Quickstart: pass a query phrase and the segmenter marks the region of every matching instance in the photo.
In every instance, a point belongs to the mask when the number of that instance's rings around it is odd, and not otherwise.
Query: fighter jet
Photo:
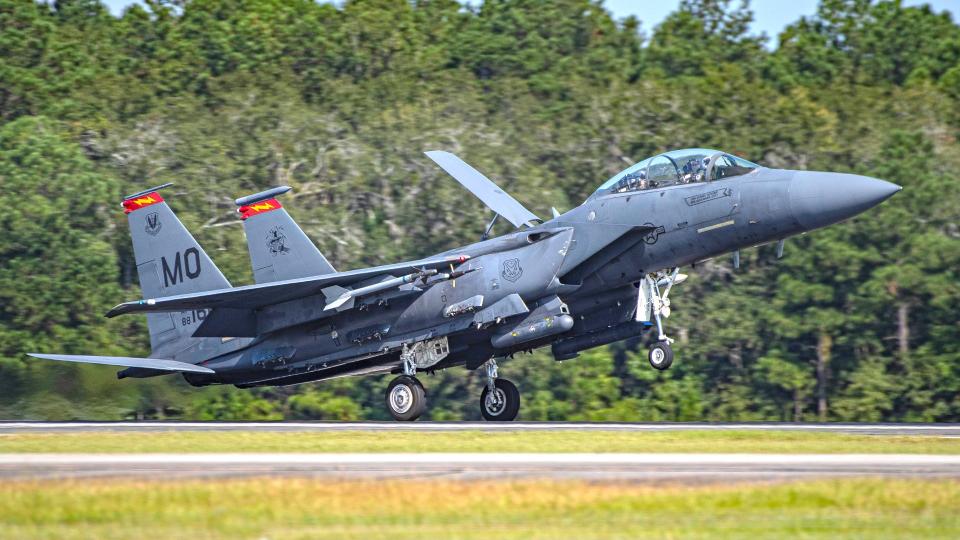
[[[490,208],[495,215],[478,242],[432,256],[394,264],[337,272],[276,199],[290,189],[284,186],[238,199],[256,284],[232,287],[160,195],[161,185],[126,197],[121,204],[128,217],[143,299],[117,305],[106,316],[146,313],[152,351],[148,358],[86,356],[30,353],[36,358],[124,366],[118,378],[180,373],[191,385],[232,384],[240,388],[296,384],[345,376],[394,373],[385,395],[387,410],[396,420],[415,420],[426,411],[426,392],[416,374],[458,366],[485,370],[486,382],[480,397],[481,416],[490,421],[513,421],[521,407],[517,385],[498,376],[498,359],[549,345],[556,360],[572,359],[584,350],[653,331],[647,360],[654,369],[667,370],[675,360],[665,323],[671,312],[670,291],[686,277],[679,269],[731,252],[739,267],[739,250],[777,241],[777,256],[782,256],[785,239],[853,217],[889,198],[902,188],[885,181],[854,174],[768,169],[729,153],[704,148],[666,152],[639,162],[610,178],[578,207],[543,221],[482,174],[452,154],[436,150],[425,154]],[[498,218],[514,227],[507,235],[489,237]]]

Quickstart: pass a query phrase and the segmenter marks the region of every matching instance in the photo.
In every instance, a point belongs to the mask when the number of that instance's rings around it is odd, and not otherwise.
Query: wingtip
[[[106,318],[111,318],[130,312],[130,303],[121,303],[109,310],[105,315]]]
[[[28,356],[36,359],[49,360],[56,360],[57,355],[44,353],[24,353]]]

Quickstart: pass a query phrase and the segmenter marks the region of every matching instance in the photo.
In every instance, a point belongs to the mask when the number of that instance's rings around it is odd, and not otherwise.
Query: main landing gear
[[[426,411],[426,394],[423,386],[418,379],[412,376],[403,375],[396,378],[389,385],[386,392],[386,402],[388,410],[395,420],[404,421],[414,421]]]
[[[520,405],[520,394],[515,384],[508,380],[497,378],[497,365],[495,359],[491,359],[486,363],[487,377],[487,383],[482,391],[480,399],[481,413],[484,419],[488,421],[511,421],[515,419],[519,411]]]
[[[410,422],[419,418],[427,409],[427,393],[416,377],[418,364],[416,353],[405,347],[400,357],[403,374],[391,381],[386,393],[387,409],[394,420]],[[520,408],[520,392],[515,384],[505,379],[497,379],[497,361],[492,358],[482,365],[487,369],[487,382],[480,396],[480,412],[485,420],[493,422],[508,422],[516,418]]]
[[[662,272],[646,275],[639,284],[636,320],[640,321],[649,322],[652,316],[658,330],[658,340],[651,345],[648,352],[648,359],[651,366],[658,370],[666,370],[672,365],[674,356],[671,346],[673,340],[665,334],[663,320],[669,317],[671,312],[669,293],[674,284],[684,281],[687,276],[679,273],[679,268],[674,268],[670,274]],[[661,294],[660,287],[665,285],[665,289]]]
[[[481,414],[486,421],[512,421],[517,417],[520,406],[520,394],[515,384],[510,381],[497,377],[497,362],[491,358],[485,365],[487,377],[487,382],[480,396]],[[387,408],[393,418],[399,421],[415,421],[426,411],[426,393],[424,387],[415,376],[415,365],[405,361],[403,375],[397,377],[389,384],[385,394]]]
[[[413,421],[420,417],[426,410],[426,392],[421,382],[415,377],[417,366],[415,359],[416,355],[405,347],[401,356],[403,375],[396,378],[388,385],[385,396],[387,408],[393,418],[399,421]]]

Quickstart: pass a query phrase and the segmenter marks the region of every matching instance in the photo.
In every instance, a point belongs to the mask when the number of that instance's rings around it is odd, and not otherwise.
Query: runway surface
[[[951,437],[960,437],[960,424],[891,424],[871,423],[867,424],[773,423],[598,423],[530,422],[497,423],[483,422],[242,422],[234,423],[230,422],[0,422],[0,433],[85,432],[228,431],[318,432],[335,431],[420,431],[424,432],[451,431],[625,431],[639,432],[708,430],[727,431],[791,431],[824,432],[869,435],[917,435]]]
[[[458,480],[538,478],[636,482],[684,482],[688,483],[783,480],[840,476],[943,477],[960,479],[960,455],[804,454],[527,454],[470,453],[444,454],[266,454],[260,453],[206,454],[0,454],[0,480],[111,477],[159,479],[253,476],[302,476],[336,478],[399,479],[454,479]],[[180,422],[0,422],[0,434],[119,432],[123,433],[260,431],[304,433],[356,431],[373,432],[409,431],[420,432],[614,431],[618,432],[709,431],[764,431],[825,432],[878,436],[909,436],[960,437],[960,424],[638,423],[527,423],[424,422],[404,423],[258,422],[230,423]]]
[[[0,479],[31,479],[119,477],[159,479],[233,477],[240,476],[300,476],[357,479],[438,479],[463,480],[539,478],[627,482],[689,482],[772,481],[824,477],[858,476],[960,478],[960,456],[942,455],[798,454],[557,454],[463,453],[451,454],[271,454],[0,454]]]

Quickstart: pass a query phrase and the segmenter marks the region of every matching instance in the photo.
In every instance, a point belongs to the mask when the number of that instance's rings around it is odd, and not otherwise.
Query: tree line
[[[524,396],[521,418],[537,420],[819,420],[960,421],[960,182],[960,27],[948,14],[894,0],[822,0],[816,13],[792,23],[777,38],[753,33],[748,2],[688,0],[653,29],[637,17],[615,20],[600,2],[587,0],[488,0],[473,6],[450,0],[348,0],[339,5],[303,0],[149,0],[113,17],[98,0],[0,0],[0,392],[0,418],[383,419],[382,394],[389,377],[346,379],[274,389],[190,388],[177,377],[117,382],[110,368],[27,361],[28,350],[137,356],[149,352],[142,318],[104,319],[103,312],[123,300],[140,297],[121,196],[155,184],[176,182],[166,199],[234,285],[252,282],[245,242],[232,199],[279,184],[294,186],[284,204],[336,267],[345,269],[415,258],[477,240],[491,213],[421,154],[442,148],[459,154],[542,216],[580,204],[603,180],[638,160],[668,149],[696,146],[721,148],[770,167],[856,172],[904,185],[897,197],[851,221],[787,241],[785,258],[777,260],[771,246],[745,251],[739,271],[723,258],[699,265],[673,295],[677,362],[663,374],[648,368],[641,337],[590,351],[561,364],[542,351],[505,361],[500,371],[519,383]],[[455,368],[427,378],[431,419],[476,419],[481,376]]]

